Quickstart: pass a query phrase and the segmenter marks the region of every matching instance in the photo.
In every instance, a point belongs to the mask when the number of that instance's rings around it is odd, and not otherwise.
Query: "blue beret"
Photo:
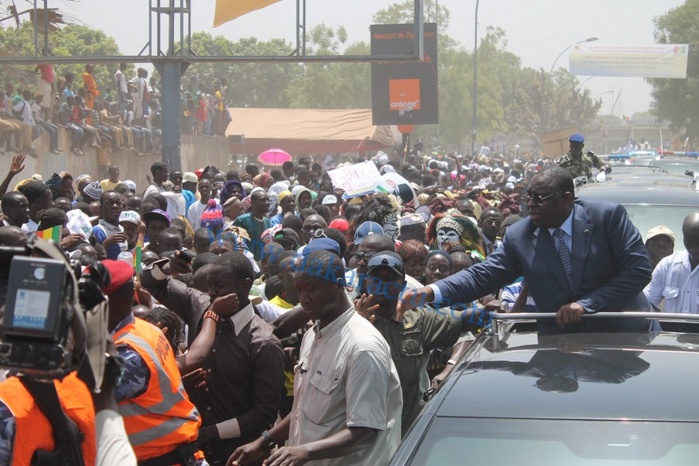
[[[579,133],[575,133],[570,136],[569,139],[570,142],[580,143],[584,143],[585,139],[583,135]]]

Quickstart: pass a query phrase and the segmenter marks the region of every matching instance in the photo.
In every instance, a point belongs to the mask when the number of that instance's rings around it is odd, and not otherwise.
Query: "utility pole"
[[[153,58],[153,62],[162,79],[162,161],[168,165],[170,171],[175,170],[181,170],[181,131],[180,121],[182,112],[180,102],[181,78],[190,64],[185,60],[190,54],[191,26],[191,0],[150,0],[151,32],[149,48],[153,47],[152,17],[156,16],[156,28],[155,32],[157,58]],[[161,52],[161,44],[163,16],[168,26],[167,32],[166,53]],[[179,30],[179,50],[176,49],[176,30]],[[162,5],[163,1],[168,2],[167,6]]]

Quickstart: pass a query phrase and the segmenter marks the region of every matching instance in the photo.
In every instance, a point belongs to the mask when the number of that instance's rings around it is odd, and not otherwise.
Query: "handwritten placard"
[[[381,177],[380,173],[373,162],[368,161],[334,169],[328,172],[335,188],[344,189],[346,197],[350,198],[374,192],[376,185]]]

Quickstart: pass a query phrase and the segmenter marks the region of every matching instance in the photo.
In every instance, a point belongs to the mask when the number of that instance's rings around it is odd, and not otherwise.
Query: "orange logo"
[[[389,80],[389,89],[390,111],[405,111],[420,110],[420,79],[395,79],[393,80]]]

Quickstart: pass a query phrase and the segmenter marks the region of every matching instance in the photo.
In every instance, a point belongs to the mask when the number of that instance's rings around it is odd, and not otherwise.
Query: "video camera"
[[[0,247],[0,305],[4,305],[3,323],[0,332],[0,367],[11,370],[36,379],[61,379],[70,372],[80,369],[88,373],[85,381],[92,389],[100,378],[102,373],[106,335],[89,335],[86,320],[90,312],[102,314],[96,318],[105,324],[95,326],[100,331],[92,333],[106,333],[106,298],[101,292],[101,285],[108,283],[109,276],[100,264],[88,274],[82,274],[78,263],[69,261],[61,250],[54,244],[39,238],[29,242],[26,248]],[[100,340],[105,341],[96,351],[97,357],[88,359],[88,347],[92,339],[93,346],[101,345]],[[85,371],[88,366],[86,362],[90,362],[92,371]]]

